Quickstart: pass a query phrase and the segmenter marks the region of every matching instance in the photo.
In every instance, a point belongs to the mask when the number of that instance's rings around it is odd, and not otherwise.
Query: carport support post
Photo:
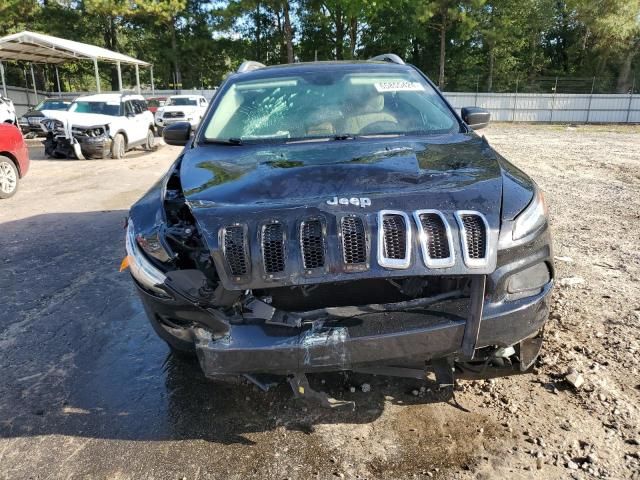
[[[33,63],[30,63],[30,68],[32,81],[35,97],[36,106],[39,103],[38,100],[37,86],[36,85],[34,72]]]
[[[97,58],[94,58],[94,65],[95,77],[97,93],[101,93],[100,81],[99,74],[98,63]]]
[[[155,95],[154,77],[153,74],[153,65],[151,65],[150,68],[150,73],[151,87],[152,95]]]
[[[139,71],[139,65],[137,64],[135,64],[136,82],[137,89],[137,93],[140,94],[141,92],[140,84]]]
[[[4,95],[5,99],[7,96],[7,92],[5,78],[4,67],[3,62],[0,62],[0,73]]]
[[[119,62],[120,61],[116,62],[118,78],[119,93],[120,91],[121,93],[123,88],[122,83],[121,64],[120,62]]]
[[[57,81],[58,97],[61,97],[61,90],[59,74],[58,67],[59,66],[55,65],[56,79]]]

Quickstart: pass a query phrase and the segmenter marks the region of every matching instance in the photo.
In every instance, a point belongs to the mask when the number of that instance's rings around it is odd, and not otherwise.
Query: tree
[[[429,23],[431,27],[437,29],[439,40],[439,62],[438,85],[442,90],[445,85],[445,69],[446,53],[447,33],[452,26],[459,22],[465,24],[470,27],[474,21],[473,17],[468,14],[469,10],[482,4],[485,0],[463,0],[459,1],[451,0],[427,0],[423,5],[421,16],[422,20]]]

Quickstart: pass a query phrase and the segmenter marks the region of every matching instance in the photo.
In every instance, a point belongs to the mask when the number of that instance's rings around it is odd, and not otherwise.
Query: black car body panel
[[[400,135],[251,143],[207,142],[202,131],[235,76],[231,76],[213,101],[198,130],[164,178],[131,208],[126,249],[136,265],[132,273],[153,327],[173,348],[196,351],[206,375],[273,373],[289,375],[322,370],[368,369],[374,367],[424,368],[425,363],[443,359],[459,366],[474,361],[500,365],[515,358],[523,370],[529,367],[538,353],[555,273],[547,218],[517,239],[513,230],[524,212],[537,205],[538,188],[529,177],[494,151],[486,140],[467,128],[459,117],[460,132],[427,135]],[[414,67],[374,63],[332,63],[270,68],[236,75],[256,79],[298,71],[400,69]]]
[[[273,147],[235,147],[205,146],[184,152],[180,173],[184,194],[214,259],[225,288],[240,289],[321,283],[381,276],[484,274],[494,271],[502,190],[502,173],[494,152],[483,140],[472,134],[460,134],[427,140],[394,139],[335,142],[331,145],[310,143]],[[375,260],[377,250],[377,213],[381,210],[401,210],[409,215],[420,209],[433,209],[442,212],[454,234],[458,229],[455,211],[472,210],[482,213],[489,224],[490,254],[485,266],[471,269],[464,265],[460,242],[454,242],[454,257],[458,259],[452,267],[428,270],[420,258],[420,248],[417,234],[412,237],[410,268],[394,270],[383,269]],[[285,226],[287,255],[284,271],[271,275],[263,269],[259,242],[251,242],[249,256],[253,260],[249,274],[234,279],[223,258],[220,229],[228,225],[246,225],[248,238],[258,238],[263,224],[276,221]],[[367,268],[360,271],[347,271],[341,259],[338,226],[342,217],[352,215],[363,218],[369,242]],[[300,222],[308,218],[320,218],[326,227],[327,262],[323,270],[306,274],[302,262],[298,233]],[[330,205],[334,198],[368,198],[372,205]]]

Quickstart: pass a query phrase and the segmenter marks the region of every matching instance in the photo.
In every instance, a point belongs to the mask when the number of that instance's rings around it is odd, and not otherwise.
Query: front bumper
[[[76,139],[80,145],[81,152],[85,158],[105,158],[109,156],[111,152],[111,146],[112,140],[107,135],[99,137],[75,136]]]
[[[549,313],[550,295],[553,285],[553,257],[549,231],[546,227],[538,236],[524,243],[499,251],[496,271],[486,276],[474,275],[469,297],[440,300],[418,310],[369,312],[346,318],[319,321],[296,328],[277,326],[259,322],[232,324],[213,318],[210,312],[180,296],[172,294],[158,279],[146,278],[147,287],[135,282],[147,313],[154,324],[197,325],[185,329],[193,341],[202,368],[207,376],[261,373],[285,374],[319,371],[354,370],[383,366],[424,368],[425,362],[445,358],[465,362],[473,359],[473,352],[486,347],[509,347],[536,336],[543,328]],[[549,268],[549,282],[519,298],[508,293],[509,280],[542,263]],[[472,329],[474,312],[479,313],[479,323]],[[481,277],[481,289],[472,288]],[[170,294],[160,297],[158,291]]]
[[[190,121],[185,117],[174,117],[170,118],[157,118],[155,122],[157,126],[162,127],[166,127],[168,126],[176,123]]]
[[[88,159],[99,159],[109,157],[111,150],[111,146],[112,140],[105,135],[100,137],[74,136],[74,138],[78,143],[82,156]],[[52,157],[61,158],[71,158],[76,156],[74,148],[71,140],[61,135],[55,136],[50,135],[45,141],[45,152]]]
[[[285,374],[300,372],[352,370],[377,365],[410,366],[419,367],[426,361],[446,357],[465,359],[462,350],[466,322],[467,300],[451,300],[432,307],[428,313],[394,312],[367,315],[358,322],[335,323],[293,330],[281,327],[260,325],[231,325],[227,335],[215,340],[205,329],[195,329],[196,352],[205,375],[264,373]],[[550,281],[538,295],[515,301],[492,303],[486,301],[475,348],[498,346],[507,347],[534,336],[542,329],[549,313],[549,296],[552,286]],[[201,313],[193,306],[170,299],[159,299],[139,287],[138,290],[149,315],[171,318],[177,313],[183,318],[195,319]]]

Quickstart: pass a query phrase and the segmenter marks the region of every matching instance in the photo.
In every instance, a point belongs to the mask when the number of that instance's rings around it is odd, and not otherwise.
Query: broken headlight
[[[41,123],[47,131],[55,133],[63,133],[64,131],[64,126],[63,122],[60,121],[55,119],[48,118],[44,120]]]
[[[105,135],[105,127],[92,127],[84,129],[78,128],[73,128],[72,131],[73,135],[85,136],[92,137],[99,137]]]
[[[529,204],[516,218],[513,225],[512,238],[514,241],[523,238],[541,228],[547,222],[548,214],[548,209],[546,205],[542,191],[536,187],[532,201]]]
[[[129,219],[127,227],[126,240],[126,249],[130,271],[135,280],[146,289],[161,297],[169,297],[166,293],[160,286],[165,282],[166,278],[163,272],[153,265],[144,255],[140,248],[136,239],[133,222]]]

